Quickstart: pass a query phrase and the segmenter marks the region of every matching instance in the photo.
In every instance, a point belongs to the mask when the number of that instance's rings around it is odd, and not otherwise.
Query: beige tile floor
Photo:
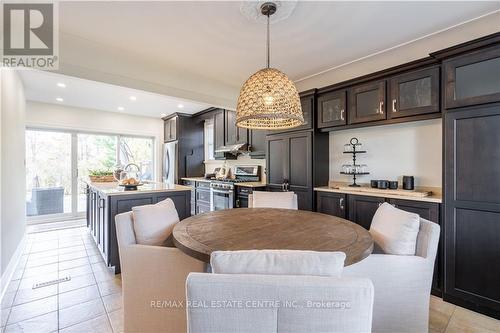
[[[29,234],[25,250],[15,274],[1,303],[1,332],[31,332],[42,333],[46,332],[113,333],[123,332],[123,313],[120,275],[115,276],[113,271],[107,268],[85,227]],[[476,333],[485,333],[500,332],[500,321],[459,307],[432,296],[430,306],[429,333],[454,333],[459,332]],[[70,281],[35,289],[31,289],[34,283],[60,278],[68,275],[72,277]]]
[[[117,333],[123,331],[123,316],[120,274],[115,276],[114,272],[106,267],[86,228],[74,228],[62,230],[28,234],[26,248],[11,282],[1,304],[1,332],[34,332],[38,333],[49,332],[90,332]],[[72,280],[32,290],[33,283],[60,278],[70,275]]]

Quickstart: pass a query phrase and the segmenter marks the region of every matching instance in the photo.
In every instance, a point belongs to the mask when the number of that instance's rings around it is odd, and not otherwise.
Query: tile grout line
[[[111,327],[111,331],[116,333],[111,321],[110,317],[104,302],[103,297],[101,293],[101,289],[99,287],[97,279],[95,276],[95,273],[91,263],[91,269],[94,279],[95,279],[100,299],[109,325]],[[87,251],[87,247],[84,242],[85,251],[87,252],[87,255],[89,255],[89,252]]]
[[[446,333],[447,330],[453,316],[454,315],[457,308],[456,304],[453,308],[453,311],[449,317],[445,327],[443,333]]]
[[[17,297],[19,291],[20,283],[18,284],[14,293],[14,297],[12,303],[9,308],[8,311],[7,319],[6,320],[5,325],[2,329],[2,333],[6,330],[8,325],[9,325],[9,321],[12,311],[13,306],[14,308],[14,303]],[[21,282],[24,276],[25,271],[27,263],[29,259],[31,253],[31,249],[33,245],[34,239],[32,242],[30,239],[29,244],[29,250],[28,250],[26,263],[24,263],[22,270],[21,278],[18,280]],[[21,258],[24,254],[24,251],[27,251],[26,247],[28,247],[28,245],[27,244],[21,256]],[[10,279],[9,284],[13,282],[11,281],[17,281]],[[18,267],[16,267],[17,271]]]

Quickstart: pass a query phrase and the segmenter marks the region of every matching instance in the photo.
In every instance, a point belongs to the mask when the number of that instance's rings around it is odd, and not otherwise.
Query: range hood
[[[215,151],[215,153],[230,153],[235,155],[238,154],[243,153],[247,153],[249,152],[247,143],[242,143],[240,144],[239,144],[223,146],[218,147]]]

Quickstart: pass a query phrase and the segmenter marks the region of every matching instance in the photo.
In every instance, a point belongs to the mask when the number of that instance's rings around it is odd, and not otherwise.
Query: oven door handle
[[[227,194],[231,194],[232,192],[232,190],[219,190],[211,189],[212,192],[216,193]]]

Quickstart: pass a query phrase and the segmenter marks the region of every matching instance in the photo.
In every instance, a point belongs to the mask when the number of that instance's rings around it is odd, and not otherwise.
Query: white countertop
[[[186,191],[190,191],[192,189],[187,186],[155,182],[149,182],[137,187],[137,190],[125,190],[124,187],[119,186],[117,182],[99,183],[89,182],[85,182],[90,186],[96,189],[100,192],[106,195],[122,195],[141,194],[159,192]]]
[[[405,200],[427,202],[442,203],[442,197],[440,193],[436,193],[432,192],[432,194],[428,196],[420,197],[413,197],[394,194],[391,193],[390,190],[387,190],[387,193],[383,193],[377,192],[377,193],[354,191],[356,190],[350,190],[334,188],[327,186],[317,187],[313,189],[316,191],[320,191],[337,193],[357,195],[366,196],[379,197]]]

